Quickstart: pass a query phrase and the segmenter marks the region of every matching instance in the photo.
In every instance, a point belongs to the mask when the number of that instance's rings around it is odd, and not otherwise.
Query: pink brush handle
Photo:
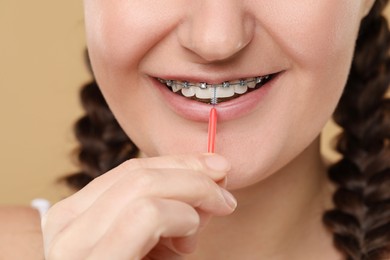
[[[209,123],[208,130],[208,153],[214,153],[215,149],[216,128],[217,124],[217,112],[214,106],[210,111]]]

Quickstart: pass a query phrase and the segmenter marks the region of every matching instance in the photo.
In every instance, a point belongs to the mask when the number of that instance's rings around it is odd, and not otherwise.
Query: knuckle
[[[158,177],[157,170],[154,169],[144,168],[142,160],[138,160],[134,159],[135,160],[130,160],[126,162],[123,166],[128,172],[122,180],[128,183],[128,187],[132,192],[134,194],[142,195],[146,192],[151,191],[158,181]]]
[[[188,223],[193,229],[197,229],[200,225],[201,221],[199,213],[193,208],[191,207],[188,209],[190,210],[189,213],[190,213],[187,219]]]
[[[129,171],[133,171],[135,169],[142,167],[142,161],[141,159],[133,158],[124,162],[119,166],[125,168],[123,169]]]
[[[141,193],[141,194],[148,190],[148,191],[153,190],[153,188],[156,182],[156,175],[153,170],[145,169],[143,169],[143,170],[130,175],[127,177],[130,179],[131,187],[132,192],[137,193]]]
[[[134,216],[138,219],[142,221],[146,221],[150,223],[157,223],[160,218],[161,212],[161,206],[156,200],[149,198],[142,198],[144,199],[140,199],[133,203],[133,205],[129,213],[133,218]]]
[[[75,215],[74,211],[69,207],[67,202],[65,201],[60,201],[52,206],[47,212],[47,213],[43,215],[41,222],[41,224],[43,231],[58,225],[58,221],[60,220],[65,221],[65,220],[73,218]]]
[[[212,192],[218,188],[217,184],[205,176],[204,175],[200,175],[200,176],[198,179],[199,190],[203,192],[205,195],[209,195],[211,191]]]
[[[201,192],[201,198],[197,203],[197,207],[202,207],[206,205],[212,204],[216,206],[225,201],[221,193],[221,189],[216,183],[212,181],[208,178],[202,176],[202,178],[198,178],[199,181],[197,189],[200,194]]]

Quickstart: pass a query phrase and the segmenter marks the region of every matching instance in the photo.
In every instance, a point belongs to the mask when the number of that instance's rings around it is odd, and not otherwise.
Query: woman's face
[[[304,150],[317,136],[335,108],[347,78],[360,22],[370,6],[369,0],[271,0],[167,0],[163,1],[149,0],[85,0],[85,10],[88,48],[96,78],[108,103],[124,130],[147,156],[200,152],[206,152],[207,144],[208,115],[211,105],[182,96],[209,97],[213,88],[202,89],[204,83],[217,85],[217,96],[225,96],[217,106],[218,117],[216,152],[225,156],[232,162],[233,167],[229,175],[229,188],[239,188],[263,179],[285,165]],[[263,82],[255,86],[260,88],[252,89],[256,80]],[[176,94],[167,86],[173,84]],[[266,75],[273,75],[266,82]],[[232,99],[225,98],[235,94]]]

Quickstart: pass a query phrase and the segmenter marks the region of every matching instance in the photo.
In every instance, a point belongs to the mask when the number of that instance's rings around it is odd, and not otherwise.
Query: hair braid
[[[390,82],[390,60],[389,56],[390,42],[390,34],[387,22],[382,13],[389,0],[377,0],[368,16],[363,19],[348,82],[334,115],[335,121],[344,129],[338,141],[337,149],[344,157],[329,169],[329,176],[338,186],[334,199],[335,209],[326,212],[324,216],[324,222],[333,231],[335,244],[350,260],[371,260],[384,259],[386,253],[389,258],[390,248],[390,101],[386,96]]]
[[[139,150],[123,131],[114,117],[103,97],[101,92],[96,82],[92,81],[84,86],[80,93],[82,103],[86,114],[75,123],[75,131],[76,137],[80,144],[77,153],[81,171],[70,176],[64,178],[68,185],[79,190],[95,178],[117,166],[126,160],[137,156]]]

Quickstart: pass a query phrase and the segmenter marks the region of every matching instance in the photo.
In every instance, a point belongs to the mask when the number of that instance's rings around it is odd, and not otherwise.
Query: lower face
[[[207,145],[208,115],[211,105],[185,97],[179,91],[175,93],[167,85],[171,80],[183,88],[188,83],[200,89],[201,83],[218,86],[217,91],[223,93],[222,82],[230,82],[231,87],[242,79],[248,84],[254,79],[271,74],[276,75],[258,88],[227,101],[221,98],[216,106],[219,115],[215,152],[223,155],[231,161],[232,169],[229,173],[229,188],[234,189],[245,187],[259,181],[276,172],[295,158],[316,139],[338,102],[347,78],[352,58],[353,50],[364,7],[363,0],[340,0],[244,1],[206,1],[174,0],[161,1],[143,0],[118,0],[114,1],[94,0],[85,0],[85,15],[89,53],[96,78],[109,105],[125,132],[147,156],[206,152]]]

